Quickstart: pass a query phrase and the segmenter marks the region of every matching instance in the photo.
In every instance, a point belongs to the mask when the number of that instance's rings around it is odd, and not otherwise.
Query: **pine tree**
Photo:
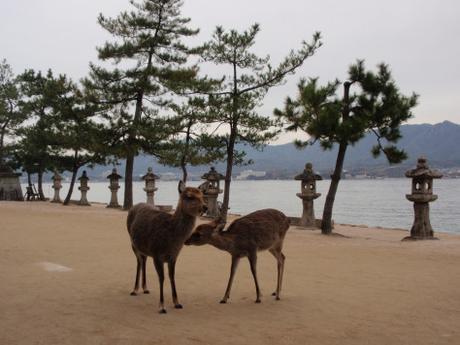
[[[0,166],[3,164],[7,155],[7,147],[5,140],[9,135],[11,140],[11,137],[14,133],[15,129],[17,129],[25,119],[25,117],[20,111],[18,104],[20,100],[20,93],[17,86],[17,82],[10,65],[8,64],[6,60],[0,61]]]
[[[224,159],[224,154],[222,142],[216,137],[209,133],[208,128],[213,118],[208,115],[211,111],[208,103],[203,97],[194,97],[189,99],[187,103],[180,105],[173,104],[171,107],[174,113],[172,120],[175,124],[176,129],[173,131],[176,133],[158,152],[159,163],[170,166],[181,168],[183,175],[182,180],[185,184],[188,178],[187,165],[194,166],[208,164]]]
[[[23,153],[21,155],[15,154],[16,157],[23,157],[26,161],[20,162],[29,174],[34,173],[38,173],[38,193],[43,201],[45,198],[42,187],[43,181],[43,174],[49,170],[53,170],[55,163],[55,153],[52,148],[55,138],[55,132],[53,132],[53,97],[55,91],[57,80],[50,69],[45,76],[40,72],[36,72],[33,70],[27,70],[17,78],[22,97],[19,103],[20,110],[29,120],[27,124],[16,131],[19,141],[16,146],[16,150]]]
[[[107,133],[102,124],[96,122],[96,118],[99,108],[96,100],[92,99],[66,76],[63,75],[55,81],[55,86],[53,92],[50,96],[52,103],[52,113],[51,130],[54,134],[52,143],[57,169],[62,171],[66,170],[70,171],[72,175],[68,192],[63,204],[68,205],[72,195],[78,171],[82,167],[87,165],[91,166],[95,164],[105,164],[107,157],[111,152],[105,148],[109,140]]]
[[[229,204],[230,189],[233,166],[244,162],[244,151],[238,151],[235,146],[240,143],[259,148],[277,135],[278,131],[273,129],[276,123],[273,119],[258,114],[256,108],[260,105],[270,88],[282,84],[288,74],[294,73],[297,68],[321,46],[320,33],[315,33],[310,44],[303,42],[300,50],[290,52],[288,56],[275,68],[270,65],[268,57],[260,57],[250,51],[260,30],[259,25],[255,24],[250,29],[240,33],[235,30],[226,31],[221,27],[217,27],[211,40],[202,47],[200,52],[204,61],[228,67],[231,71],[217,91],[212,92],[209,102],[214,103],[214,121],[220,128],[227,127],[226,134],[220,135],[220,139],[225,145],[227,163],[225,176],[225,187],[223,201],[222,217],[226,218]]]
[[[417,104],[417,95],[405,96],[401,94],[395,82],[387,65],[379,64],[377,72],[366,71],[363,60],[349,67],[348,80],[342,84],[338,80],[329,83],[325,86],[318,86],[318,79],[301,80],[298,86],[298,95],[296,99],[286,98],[284,110],[275,109],[275,114],[288,123],[287,131],[293,131],[302,130],[311,136],[308,141],[296,141],[297,147],[305,147],[318,141],[323,149],[332,149],[336,143],[339,147],[335,168],[331,178],[331,182],[325,203],[321,228],[323,234],[330,234],[332,230],[332,213],[335,197],[343,168],[346,152],[349,145],[353,145],[370,132],[376,135],[376,144],[372,150],[372,155],[376,157],[383,153],[391,165],[398,163],[407,158],[405,151],[398,149],[395,143],[401,138],[400,125],[412,117],[412,108]],[[343,97],[337,96],[338,89],[343,84]]]
[[[154,154],[160,144],[171,135],[173,128],[167,120],[159,115],[159,110],[169,103],[168,95],[172,91],[178,92],[189,87],[197,74],[197,67],[185,67],[190,51],[180,40],[195,35],[199,32],[188,27],[190,19],[181,17],[180,10],[183,2],[179,0],[144,0],[139,3],[131,1],[134,11],[123,12],[116,18],[107,18],[101,14],[99,18],[99,24],[116,39],[98,48],[99,58],[104,61],[112,61],[120,67],[109,70],[91,64],[91,78],[86,80],[85,84],[96,92],[108,107],[106,114],[107,123],[113,134],[112,148],[116,157],[126,158],[124,209],[132,207],[132,184],[134,159],[141,151]]]

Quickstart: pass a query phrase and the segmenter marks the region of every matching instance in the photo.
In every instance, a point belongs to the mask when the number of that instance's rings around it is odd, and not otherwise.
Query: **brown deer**
[[[160,313],[166,313],[164,306],[163,284],[164,282],[164,264],[168,263],[168,272],[171,285],[173,302],[176,309],[183,309],[178,300],[175,283],[175,267],[177,258],[183,246],[184,242],[192,233],[195,223],[196,217],[202,212],[205,207],[202,192],[196,188],[190,187],[186,187],[181,180],[178,187],[180,196],[177,207],[173,215],[155,209],[150,205],[142,203],[135,206],[129,211],[127,219],[127,226],[131,241],[132,248],[137,259],[137,268],[134,288],[131,295],[137,295],[139,288],[139,283],[140,273],[142,270],[142,286],[144,293],[149,293],[146,283],[146,258],[149,256],[153,258],[154,265],[158,275],[160,291],[160,300],[159,309]]]
[[[226,303],[230,296],[230,292],[235,272],[241,257],[248,257],[252,274],[254,279],[256,290],[256,303],[260,303],[260,291],[256,272],[257,254],[258,251],[267,250],[277,259],[277,285],[276,290],[273,294],[279,301],[283,277],[285,257],[282,251],[283,241],[289,226],[289,219],[281,212],[274,209],[264,209],[249,214],[234,221],[228,228],[228,230],[222,231],[225,225],[218,220],[205,224],[199,225],[195,231],[185,243],[187,245],[199,245],[210,244],[219,249],[229,252],[232,257],[230,276],[225,294],[220,303]]]

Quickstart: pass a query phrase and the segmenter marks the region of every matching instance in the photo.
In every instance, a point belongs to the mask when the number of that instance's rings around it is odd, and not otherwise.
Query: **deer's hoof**
[[[150,294],[150,291],[148,290],[144,290],[143,293],[146,294]]]
[[[276,296],[277,295],[275,291],[274,293],[273,291],[272,296]]]
[[[133,292],[130,293],[131,296],[137,296],[137,293],[133,291]]]
[[[278,296],[276,296],[275,300],[279,301],[280,299],[280,297]]]
[[[261,301],[262,300],[258,299],[254,302],[257,304],[261,303]]]
[[[226,304],[228,302],[226,300],[222,300],[218,303],[222,304]]]
[[[183,309],[183,306],[181,304],[177,304],[173,307],[175,307],[175,309]]]
[[[162,314],[166,314],[167,313],[166,309],[163,308],[159,310],[159,313]]]

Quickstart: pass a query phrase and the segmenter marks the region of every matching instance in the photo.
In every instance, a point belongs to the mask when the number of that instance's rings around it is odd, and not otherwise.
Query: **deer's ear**
[[[179,194],[182,194],[185,190],[186,186],[185,188],[185,185],[183,181],[180,181],[178,185],[178,190]]]

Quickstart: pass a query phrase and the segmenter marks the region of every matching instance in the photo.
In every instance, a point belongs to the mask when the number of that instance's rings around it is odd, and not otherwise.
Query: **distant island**
[[[376,140],[370,135],[364,138],[355,146],[349,148],[345,164],[343,177],[362,179],[372,178],[403,177],[406,170],[415,165],[418,157],[423,156],[428,158],[431,166],[442,171],[446,178],[460,178],[460,125],[447,121],[436,124],[414,124],[401,126],[401,131],[403,136],[398,145],[408,153],[408,159],[399,165],[389,165],[384,158],[374,159],[370,152]],[[245,150],[248,158],[252,160],[254,164],[234,168],[234,179],[262,180],[275,179],[291,179],[297,174],[302,171],[306,162],[312,162],[316,171],[327,179],[334,165],[337,150],[323,151],[318,144],[298,151],[292,143],[280,145],[268,145],[261,152],[248,147],[240,147],[240,149]],[[160,175],[163,180],[177,180],[181,175],[180,169],[160,165],[153,156],[141,155],[135,160],[134,174],[138,180],[144,175],[148,167],[152,166],[156,174]],[[111,166],[97,166],[93,169],[87,168],[89,176],[94,180],[104,181],[111,170]],[[191,180],[199,180],[202,174],[209,170],[209,166],[198,166],[189,168]],[[221,172],[225,171],[223,162],[215,165],[217,170]],[[118,171],[123,175],[125,161],[121,161]]]

